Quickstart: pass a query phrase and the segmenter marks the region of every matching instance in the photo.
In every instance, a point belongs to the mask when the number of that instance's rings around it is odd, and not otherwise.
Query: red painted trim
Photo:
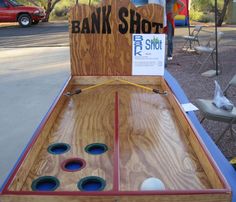
[[[115,132],[114,139],[114,162],[113,185],[113,191],[119,191],[120,177],[119,160],[119,101],[118,92],[116,92],[115,97],[115,122],[114,127]]]
[[[94,77],[92,76],[97,77],[103,76],[101,77],[107,77],[112,76],[110,77],[123,76],[132,76],[132,74],[122,74],[118,75],[120,74],[115,75],[101,74],[98,74],[94,75],[72,75],[76,77],[78,76],[81,77]],[[146,76],[150,76],[148,75],[143,75]]]
[[[231,193],[226,191],[228,190],[218,189],[208,189],[204,190],[173,190],[153,191],[111,191],[91,192],[70,191],[57,191],[51,192],[23,191],[6,191],[8,192],[3,194],[16,195],[26,195],[51,196],[135,196],[140,195],[138,196],[155,195],[196,195],[217,194],[229,194]]]
[[[216,171],[222,183],[227,189],[216,189],[194,190],[175,190],[153,191],[120,191],[116,190],[119,185],[120,176],[119,175],[119,125],[118,114],[119,110],[118,93],[116,93],[115,100],[115,130],[114,161],[114,165],[116,162],[117,166],[114,166],[114,184],[113,191],[91,192],[83,192],[73,191],[75,192],[67,191],[44,192],[28,191],[8,191],[9,186],[14,178],[24,160],[37,139],[46,123],[50,117],[62,95],[65,89],[68,85],[71,79],[70,78],[54,102],[52,106],[48,112],[45,116],[39,127],[35,132],[33,136],[34,137],[31,143],[27,147],[23,156],[17,165],[11,176],[5,186],[2,192],[3,195],[36,195],[41,196],[45,195],[58,196],[126,196],[133,196],[138,195],[142,196],[149,195],[194,195],[199,194],[197,195],[214,194],[230,194],[231,190],[227,182],[223,176],[217,165],[214,160],[210,157],[209,152],[203,142],[201,138],[189,120],[186,114],[181,110],[191,127],[194,131],[197,139],[211,164]],[[174,96],[179,106],[180,106],[178,101],[175,96]]]
[[[208,160],[217,174],[219,178],[219,179],[223,185],[225,190],[227,190],[227,192],[231,192],[231,189],[228,183],[222,173],[215,161],[211,156],[210,152],[209,151],[203,141],[197,130],[195,128],[192,123],[187,116],[187,115],[183,110],[180,103],[179,102],[172,90],[168,83],[168,82],[165,81],[167,85],[171,91],[172,94],[175,99],[175,100],[179,106],[180,109],[186,120],[189,124],[191,128],[194,132],[196,138],[199,144],[206,156]]]
[[[27,147],[23,155],[18,163],[15,168],[8,181],[4,187],[2,193],[9,193],[8,189],[14,178],[20,167],[28,154],[30,150],[33,146],[41,133],[41,132],[46,124],[48,120],[51,116],[55,108],[64,92],[68,85],[71,80],[71,77],[69,77],[68,81],[67,81],[57,97],[51,106],[49,110],[43,119],[39,126],[35,132],[33,136],[33,138],[30,143]]]

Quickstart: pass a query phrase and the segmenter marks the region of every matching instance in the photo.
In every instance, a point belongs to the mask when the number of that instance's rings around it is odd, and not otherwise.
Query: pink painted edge
[[[115,121],[114,126],[115,128],[114,133],[115,131],[114,140],[114,162],[113,185],[113,191],[119,191],[120,178],[119,161],[119,101],[118,92],[116,92],[115,95]]]
[[[224,189],[207,189],[205,190],[174,190],[154,191],[111,191],[93,192],[89,192],[69,191],[61,191],[47,192],[27,191],[8,191],[3,194],[6,195],[8,194],[11,195],[37,195],[42,196],[46,195],[53,196],[133,196],[138,195],[142,196],[149,195],[193,195],[218,194],[229,194],[231,193]]]

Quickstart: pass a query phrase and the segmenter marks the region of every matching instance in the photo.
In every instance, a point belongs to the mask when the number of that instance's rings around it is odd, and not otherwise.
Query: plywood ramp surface
[[[161,179],[164,183],[167,189],[175,190],[202,189],[211,188],[207,177],[204,172],[183,131],[166,97],[146,91],[142,89],[128,85],[107,85],[92,90],[86,91],[72,97],[67,100],[52,129],[42,149],[23,186],[22,190],[31,190],[32,180],[38,177],[48,175],[56,176],[60,180],[61,186],[56,191],[74,191],[78,190],[76,184],[83,177],[94,175],[99,176],[105,179],[107,183],[106,190],[111,190],[113,187],[114,144],[115,106],[115,93],[118,92],[119,104],[120,171],[120,190],[126,191],[135,190],[139,190],[141,184],[143,180],[149,177],[156,177]],[[85,168],[77,172],[65,172],[60,167],[61,162],[65,159],[75,157],[83,158],[87,163]],[[86,145],[97,142],[104,143],[110,148],[104,155],[92,156],[83,151]],[[52,155],[47,152],[47,148],[51,143],[62,142],[71,144],[71,150],[63,155]]]
[[[120,131],[121,181],[121,190],[139,190],[142,182],[149,177],[155,177],[161,179],[164,183],[167,189],[176,190],[205,189],[211,187],[207,178],[196,156],[191,147],[189,142],[176,117],[166,97],[152,93],[133,87],[127,87],[119,91],[120,105]]]
[[[104,91],[100,88],[95,91],[91,91],[82,93],[69,98],[64,106],[49,135],[42,150],[37,159],[23,187],[23,190],[31,190],[32,180],[38,177],[48,175],[56,176],[60,181],[61,184],[57,191],[78,191],[77,186],[77,182],[82,178],[88,176],[98,176],[104,178],[107,184],[106,190],[112,190],[113,166],[113,148],[114,126],[114,93],[108,90]],[[65,159],[80,157],[86,161],[86,167],[80,171],[74,172],[66,172],[61,169],[60,165]],[[84,150],[85,146],[92,143],[104,143],[109,147],[108,152],[101,155],[93,155],[87,154]],[[68,152],[61,155],[53,155],[48,153],[47,149],[50,144],[60,142],[71,144],[71,150]]]

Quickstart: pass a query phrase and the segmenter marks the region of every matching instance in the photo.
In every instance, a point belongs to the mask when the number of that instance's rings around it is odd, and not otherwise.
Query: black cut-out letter
[[[124,7],[121,7],[118,14],[119,14],[119,19],[121,20],[122,24],[119,24],[119,31],[122,35],[123,34],[127,33],[128,29],[128,23],[125,18],[126,17],[128,17],[128,9]]]

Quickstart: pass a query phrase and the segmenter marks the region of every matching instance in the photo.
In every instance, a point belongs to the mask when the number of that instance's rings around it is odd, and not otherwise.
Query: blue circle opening
[[[56,190],[59,186],[59,184],[60,184],[58,179],[54,177],[50,176],[43,176],[45,177],[40,177],[37,179],[33,181],[32,186],[32,190],[37,191],[52,191]]]
[[[105,180],[99,177],[93,176],[89,176],[91,177],[86,177],[80,180],[78,184],[78,188],[82,191],[101,191],[105,188],[106,184]]]
[[[59,155],[65,153],[70,150],[70,146],[68,144],[62,143],[55,143],[57,144],[53,144],[48,147],[48,152],[55,155]]]
[[[100,189],[102,185],[102,183],[98,181],[88,181],[84,183],[83,186],[83,190],[86,191],[95,191]]]
[[[73,170],[71,171],[82,169],[80,168],[84,165],[80,162],[68,162],[65,166],[66,169],[69,170]]]
[[[86,166],[86,162],[82,159],[78,158],[70,158],[72,159],[68,159],[64,161],[61,165],[61,166],[64,171],[73,172],[78,171],[82,169]]]
[[[104,144],[99,143],[95,143],[93,144],[87,145],[85,149],[86,152],[93,155],[100,155],[104,153],[108,150],[108,147]]]

